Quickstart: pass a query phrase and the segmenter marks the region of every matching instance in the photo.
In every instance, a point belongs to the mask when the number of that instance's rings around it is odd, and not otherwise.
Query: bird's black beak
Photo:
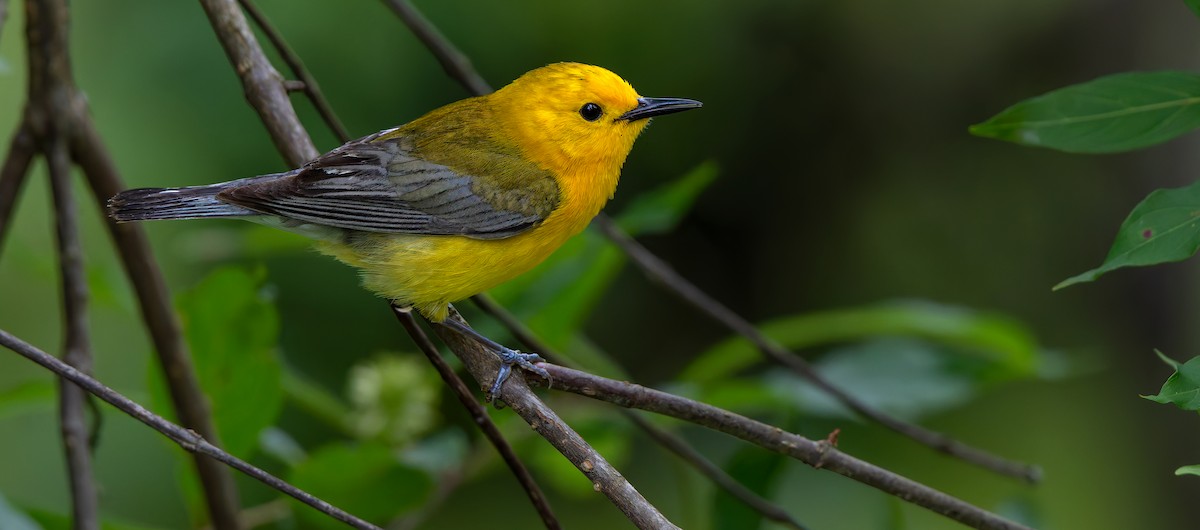
[[[702,103],[695,100],[680,98],[638,98],[638,103],[636,107],[616,118],[618,120],[634,121],[683,111],[702,107]]]

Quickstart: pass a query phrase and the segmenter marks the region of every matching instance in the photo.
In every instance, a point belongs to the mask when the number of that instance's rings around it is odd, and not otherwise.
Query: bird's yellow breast
[[[561,197],[558,207],[541,223],[530,230],[509,238],[487,240],[456,236],[381,234],[361,234],[350,244],[323,242],[318,249],[362,270],[365,287],[381,296],[412,306],[434,322],[446,318],[449,304],[485,291],[530,270],[549,256],[568,239],[582,231],[605,204],[615,189],[619,175],[619,167],[584,174],[566,175],[559,180]]]

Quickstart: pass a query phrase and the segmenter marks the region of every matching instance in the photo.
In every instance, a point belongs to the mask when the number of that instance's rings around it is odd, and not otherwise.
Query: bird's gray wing
[[[304,222],[350,230],[370,232],[465,236],[481,239],[498,239],[512,236],[534,227],[548,216],[558,203],[558,186],[550,174],[531,164],[518,168],[520,178],[490,179],[466,174],[446,165],[436,164],[413,155],[404,138],[381,138],[385,131],[347,144],[280,178],[257,181],[223,190],[218,196],[220,200],[262,213]],[[508,176],[512,177],[512,164],[507,164]]]

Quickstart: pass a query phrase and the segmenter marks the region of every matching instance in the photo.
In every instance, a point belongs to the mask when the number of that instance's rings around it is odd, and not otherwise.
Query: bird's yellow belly
[[[565,219],[556,212],[539,226],[524,233],[506,239],[484,240],[455,236],[407,235],[395,234],[360,234],[352,245],[321,243],[318,249],[362,270],[364,287],[379,295],[403,304],[409,304],[434,322],[446,318],[449,304],[485,291],[528,271],[545,259],[567,239],[582,230],[590,219]]]

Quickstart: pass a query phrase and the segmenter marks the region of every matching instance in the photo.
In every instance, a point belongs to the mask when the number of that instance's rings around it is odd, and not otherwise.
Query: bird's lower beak
[[[636,107],[616,118],[618,120],[634,121],[683,111],[702,107],[702,103],[695,100],[680,98],[638,98],[638,103]]]

